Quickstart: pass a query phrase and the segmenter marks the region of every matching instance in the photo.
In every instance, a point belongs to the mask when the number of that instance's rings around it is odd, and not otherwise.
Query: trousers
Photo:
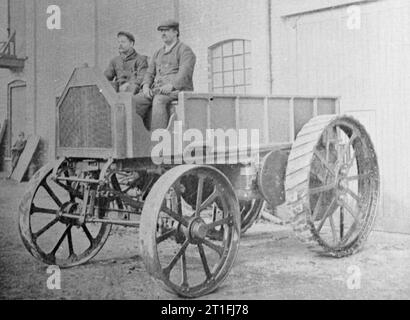
[[[141,117],[143,119],[145,118],[150,108],[152,108],[151,131],[158,129],[166,129],[168,126],[169,117],[168,106],[171,102],[178,99],[178,93],[172,93],[169,95],[155,95],[152,99],[147,97],[141,92],[138,94],[133,96],[132,103],[133,107],[136,111]]]

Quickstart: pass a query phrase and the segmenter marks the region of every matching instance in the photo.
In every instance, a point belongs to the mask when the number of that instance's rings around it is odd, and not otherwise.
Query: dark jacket
[[[22,140],[18,139],[15,143],[12,148],[12,151],[15,151],[22,152],[25,148],[27,142],[26,140]]]
[[[144,78],[143,85],[148,84],[153,89],[158,88],[164,85],[171,83],[176,91],[193,91],[193,74],[196,61],[196,57],[191,48],[179,41],[169,52],[165,52],[165,47],[163,47],[156,52],[155,53],[151,60],[147,71]]]
[[[27,141],[18,139],[13,146],[11,150],[12,156],[12,169],[14,172],[14,169],[17,165],[19,159],[25,148]]]
[[[107,69],[104,73],[106,77],[109,81],[115,81],[117,92],[119,87],[127,82],[131,85],[128,91],[132,91],[133,92],[137,89],[139,89],[144,78],[146,71],[148,67],[148,57],[138,54],[133,48],[130,53],[126,56],[122,55],[116,57],[112,59]]]

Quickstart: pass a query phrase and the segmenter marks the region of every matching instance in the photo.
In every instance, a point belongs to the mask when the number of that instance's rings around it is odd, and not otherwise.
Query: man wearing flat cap
[[[150,62],[142,84],[142,92],[133,97],[133,103],[139,115],[144,119],[150,107],[152,107],[152,113],[151,130],[162,129],[167,128],[169,119],[169,112],[168,107],[171,102],[178,99],[178,95],[180,91],[193,91],[193,74],[196,61],[196,57],[191,48],[186,45],[179,40],[180,31],[178,22],[174,20],[166,20],[158,26],[158,31],[160,31],[164,46],[155,52]]]
[[[120,55],[111,60],[108,67],[104,73],[107,79],[112,82],[113,86],[117,92],[131,92],[136,95],[140,91],[141,85],[148,67],[148,59],[147,57],[136,52],[133,47],[135,43],[135,38],[130,32],[120,31],[117,36],[119,45],[119,51]]]

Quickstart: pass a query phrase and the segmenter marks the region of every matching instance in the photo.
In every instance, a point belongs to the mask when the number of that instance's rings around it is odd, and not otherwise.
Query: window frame
[[[233,94],[236,90],[241,89],[243,94],[246,94],[248,90],[250,90],[252,86],[252,65],[251,60],[252,54],[251,45],[251,41],[247,39],[241,39],[235,38],[233,39],[228,39],[217,43],[208,48],[208,52],[209,74],[208,72],[209,80],[209,92],[226,93],[230,93],[232,92],[225,92],[227,89],[232,91]],[[242,47],[239,53],[235,51],[235,42],[239,41],[242,42]],[[232,74],[232,82],[229,84],[225,84],[225,74]],[[226,69],[225,63],[226,59],[232,59],[232,68]],[[221,84],[217,86],[215,84],[215,75],[221,75]],[[237,79],[234,75],[240,72],[243,79],[242,83],[237,83]],[[235,63],[235,58],[242,57],[240,65],[242,67],[237,67]],[[218,58],[220,61],[220,67],[216,72],[214,63]],[[228,43],[231,47],[226,55],[224,51]],[[215,54],[216,49],[221,52]]]

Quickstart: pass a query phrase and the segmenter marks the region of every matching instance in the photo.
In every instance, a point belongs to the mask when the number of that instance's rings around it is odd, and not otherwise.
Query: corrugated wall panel
[[[353,31],[347,27],[347,8],[342,8],[292,17],[285,21],[290,38],[295,31],[290,26],[296,24],[296,41],[290,49],[296,51],[296,64],[287,64],[288,72],[295,74],[294,86],[299,94],[325,94],[340,95],[342,112],[354,115],[366,125],[376,145],[382,172],[382,196],[377,227],[383,230],[410,233],[410,159],[410,145],[408,141],[410,130],[408,123],[410,119],[410,40],[410,2],[398,0],[394,1],[387,0],[361,5],[361,28]]]

